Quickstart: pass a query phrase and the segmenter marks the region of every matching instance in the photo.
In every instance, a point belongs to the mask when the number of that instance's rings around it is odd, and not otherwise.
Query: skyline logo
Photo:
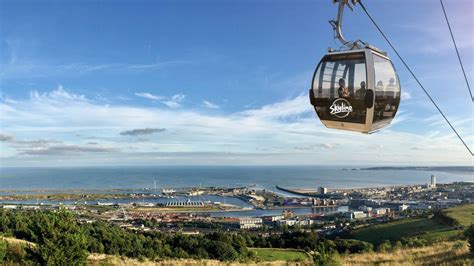
[[[343,98],[339,98],[335,100],[330,107],[331,112],[329,113],[339,118],[344,118],[348,116],[353,110],[352,106],[351,106],[349,101]]]

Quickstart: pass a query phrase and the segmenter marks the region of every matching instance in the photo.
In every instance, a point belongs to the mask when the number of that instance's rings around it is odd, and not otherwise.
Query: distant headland
[[[391,166],[384,166],[380,167],[376,167],[360,168],[360,170],[409,170],[428,171],[449,172],[474,172],[474,166],[395,166],[397,167]]]

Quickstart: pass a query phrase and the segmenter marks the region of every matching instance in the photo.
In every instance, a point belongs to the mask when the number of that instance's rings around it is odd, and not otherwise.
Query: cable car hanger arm
[[[358,0],[333,0],[333,4],[338,3],[338,11],[337,18],[338,19],[329,21],[329,22],[333,28],[334,32],[334,38],[338,39],[341,43],[343,47],[347,47],[348,49],[361,48],[361,45],[358,43],[367,44],[360,40],[353,41],[349,41],[345,39],[342,33],[342,24],[344,8],[346,5],[352,12],[353,10],[353,6],[354,6],[360,1]]]

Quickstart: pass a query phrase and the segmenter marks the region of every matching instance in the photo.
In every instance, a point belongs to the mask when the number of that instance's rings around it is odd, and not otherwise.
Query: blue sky
[[[403,93],[402,104],[393,125],[375,134],[369,135],[325,129],[316,117],[307,97],[314,68],[328,47],[337,47],[328,21],[336,16],[337,7],[330,0],[294,1],[249,1],[24,1],[0,0],[0,150],[0,165],[5,166],[147,165],[180,164],[344,164],[361,165],[408,164],[473,164],[472,158],[451,132],[429,101],[386,44],[359,7],[353,12],[346,10],[343,31],[348,39],[361,39],[389,52],[399,73]],[[474,149],[473,107],[461,73],[439,2],[428,0],[398,0],[384,1],[366,0],[365,5],[383,28],[469,144]],[[444,0],[445,4],[469,79],[472,84],[474,51],[472,14],[474,2],[467,0]]]

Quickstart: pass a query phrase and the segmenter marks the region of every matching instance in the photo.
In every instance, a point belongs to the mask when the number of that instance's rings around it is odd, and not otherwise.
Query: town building
[[[320,194],[324,195],[328,193],[328,189],[324,187],[319,187],[318,190],[318,194]]]
[[[436,176],[435,175],[431,175],[431,185],[430,183],[431,187],[432,188],[436,188]]]
[[[347,212],[344,214],[346,218],[353,219],[359,219],[366,218],[367,216],[367,214],[362,211],[349,211],[351,212]]]
[[[248,229],[261,228],[262,226],[262,219],[260,218],[240,218],[238,221],[239,228],[242,229]]]

